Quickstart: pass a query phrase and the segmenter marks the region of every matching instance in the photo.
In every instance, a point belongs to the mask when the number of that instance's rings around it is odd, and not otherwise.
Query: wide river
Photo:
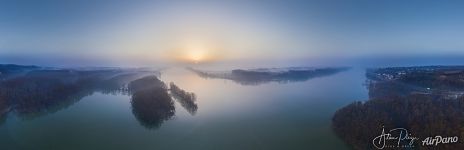
[[[96,92],[77,101],[70,105],[65,105],[53,112],[29,119],[19,118],[11,112],[0,125],[0,149],[5,150],[25,149],[42,150],[49,150],[53,149],[68,150],[78,149],[87,150],[114,150],[125,149],[129,150],[182,149],[228,149],[232,150],[255,149],[267,150],[272,149],[282,150],[287,149],[345,149],[349,147],[335,135],[331,128],[332,118],[337,110],[355,101],[368,100],[368,93],[366,88],[363,84],[365,80],[365,71],[359,68],[355,68],[335,74],[302,81],[283,83],[272,82],[257,84],[242,84],[229,80],[203,78],[187,70],[181,68],[164,70],[159,78],[166,83],[173,82],[186,91],[195,93],[197,98],[196,103],[198,107],[194,113],[189,112],[188,106],[182,106],[179,101],[175,101],[175,115],[162,123],[159,127],[147,128],[135,117],[132,108],[130,95],[117,93],[112,94]]]

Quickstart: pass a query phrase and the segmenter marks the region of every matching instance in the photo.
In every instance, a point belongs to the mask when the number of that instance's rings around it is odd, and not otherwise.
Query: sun
[[[175,48],[172,48],[168,54],[168,57],[178,62],[184,63],[195,64],[201,64],[210,63],[216,61],[220,58],[221,58],[218,52],[223,50],[216,44],[208,40],[201,40],[195,39],[197,40],[188,40],[177,42],[176,41],[176,46],[172,46]]]
[[[191,44],[185,49],[186,53],[186,59],[190,61],[191,62],[196,63],[200,63],[207,60],[205,59],[208,59],[208,51],[209,51],[208,47],[205,46],[200,44]]]
[[[205,55],[203,51],[197,50],[194,50],[190,51],[190,53],[188,57],[189,57],[188,59],[194,63],[201,63],[199,62],[203,61],[203,60],[205,56],[203,55]]]

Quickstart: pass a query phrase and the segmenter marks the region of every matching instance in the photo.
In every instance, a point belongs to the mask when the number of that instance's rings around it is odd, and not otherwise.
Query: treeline
[[[400,82],[417,86],[439,90],[464,90],[464,66],[426,66],[422,67],[398,67],[388,68],[368,69],[366,73],[366,77],[371,80],[376,81],[393,81]],[[384,78],[387,76],[388,78]]]
[[[464,136],[464,128],[461,127],[464,122],[464,97],[460,94],[464,88],[463,80],[464,78],[464,68],[455,66],[449,67],[432,66],[430,67],[415,67],[387,68],[374,70],[370,70],[365,74],[368,78],[369,100],[365,102],[355,102],[345,107],[340,109],[334,114],[332,126],[336,134],[355,149],[374,149],[372,141],[376,136],[379,136],[384,126],[386,131],[396,128],[405,128],[410,132],[412,136],[418,137],[422,140],[428,137],[433,137],[437,136],[450,137],[456,136],[460,138]],[[449,144],[441,144],[437,146],[423,146],[420,140],[415,142],[415,149],[464,149],[464,143],[462,140],[457,143]]]
[[[132,111],[134,115],[141,125],[149,129],[153,129],[157,128],[165,121],[170,119],[175,114],[175,110],[174,103],[171,98],[168,92],[166,85],[155,76],[147,76],[142,78],[135,80],[129,83],[128,88],[132,95],[131,100]]]
[[[435,66],[431,66],[429,67],[412,67],[390,68],[372,69],[367,71],[366,75],[368,79],[369,97],[372,98],[398,96],[406,96],[410,94],[428,94],[432,96],[439,97],[446,99],[454,99],[463,95],[464,93],[464,67],[456,66],[445,67]],[[382,77],[389,77],[385,78]]]
[[[335,68],[280,68],[281,71],[274,71],[271,69],[260,69],[248,70],[238,69],[232,70],[227,73],[212,73],[191,68],[187,69],[191,71],[204,78],[217,78],[231,80],[237,83],[244,85],[257,85],[265,83],[274,82],[282,83],[295,82],[306,81],[313,78],[326,76],[334,74],[350,69],[351,68],[345,67],[341,67]],[[275,69],[279,69],[279,68],[272,68]]]
[[[464,128],[461,127],[464,122],[464,97],[452,100],[446,100],[434,98],[429,95],[414,94],[404,97],[375,98],[365,102],[355,102],[337,111],[334,116],[332,126],[336,134],[344,141],[350,145],[355,149],[374,149],[372,141],[375,137],[380,135],[383,127],[384,127],[387,133],[389,129],[398,128],[406,128],[412,136],[419,137],[422,141],[427,137],[434,137],[438,135],[444,137],[451,136],[449,137],[457,136],[460,138],[464,136]],[[448,144],[443,144],[436,146],[422,146],[421,141],[416,141],[414,146],[418,149],[464,149],[464,143],[461,139],[458,143]],[[389,143],[395,145],[395,143]]]
[[[409,73],[404,75],[400,78],[398,79],[399,81],[407,83],[424,87],[427,87],[435,89],[441,89],[460,90],[464,90],[464,70],[446,71],[442,71],[438,70],[438,71],[426,73],[416,72]]]
[[[10,75],[24,72],[34,70],[40,69],[40,67],[36,66],[26,66],[22,65],[8,64],[0,64],[0,79],[5,78]]]
[[[170,84],[170,89],[171,93],[175,99],[179,100],[178,101],[181,105],[184,108],[192,115],[194,115],[196,112],[198,108],[197,104],[195,103],[196,99],[196,95],[194,93],[188,92],[185,91],[181,89],[176,85],[172,82]]]
[[[135,74],[129,74],[119,70],[95,71],[84,71],[64,70],[41,70],[31,71],[26,74],[0,81],[0,111],[4,114],[10,111],[14,111],[15,114],[23,118],[31,118],[52,113],[65,108],[73,104],[82,98],[89,95],[97,91],[109,93],[116,93],[124,91],[124,85],[129,81],[125,80],[136,76]]]
[[[94,70],[75,70],[61,69],[47,70],[41,69],[39,70],[31,70],[22,74],[13,77],[0,80],[0,125],[5,121],[8,113],[12,112],[16,115],[24,119],[29,119],[55,112],[66,108],[72,105],[84,97],[92,94],[95,92],[101,92],[105,94],[126,94],[131,95],[131,103],[132,111],[136,119],[145,127],[150,129],[159,127],[165,121],[173,117],[175,112],[174,103],[165,83],[160,80],[154,75],[146,76],[148,74],[154,74],[154,71],[120,70],[122,69]],[[176,96],[183,107],[192,114],[195,114],[198,108],[195,102],[196,98],[195,94],[187,92],[172,84],[172,93]]]

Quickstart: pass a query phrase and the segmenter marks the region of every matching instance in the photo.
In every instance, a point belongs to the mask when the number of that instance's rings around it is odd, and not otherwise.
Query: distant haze
[[[177,65],[213,65],[232,64],[255,67],[270,65],[310,65],[399,65],[464,64],[464,14],[464,1],[384,0],[339,0],[249,1],[245,0],[221,1],[210,0],[186,1],[72,1],[50,0],[0,1],[0,63],[32,64],[54,66],[154,66]]]

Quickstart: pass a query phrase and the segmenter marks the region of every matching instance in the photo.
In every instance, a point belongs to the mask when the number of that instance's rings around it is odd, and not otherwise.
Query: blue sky
[[[438,57],[434,62],[439,63],[451,55],[454,60],[464,55],[464,1],[388,0],[354,0],[256,1],[244,0],[222,1],[126,1],[92,0],[72,1],[46,0],[41,1],[27,0],[0,0],[0,63],[10,63],[56,65],[143,65],[198,62],[205,63],[256,61],[293,62],[312,62],[309,60],[320,60],[326,62],[341,60],[349,60],[353,62],[380,57],[389,62],[389,58],[407,58],[425,62]]]

